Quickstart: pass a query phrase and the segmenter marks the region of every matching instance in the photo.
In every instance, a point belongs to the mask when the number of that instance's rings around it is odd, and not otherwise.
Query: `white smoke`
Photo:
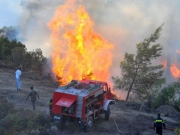
[[[165,22],[160,38],[157,42],[164,46],[162,58],[159,59],[159,63],[163,58],[167,59],[168,55],[173,55],[176,49],[180,47],[180,9],[180,1],[178,0],[168,1],[170,0],[152,0],[148,1],[140,0],[78,0],[78,4],[84,5],[90,16],[94,22],[94,30],[102,35],[106,40],[115,45],[113,53],[114,54],[113,63],[111,70],[111,76],[120,76],[120,71],[119,66],[120,62],[123,58],[125,52],[132,53],[136,53],[136,44],[142,41],[155,31],[155,29]],[[51,49],[50,32],[47,25],[50,21],[54,14],[56,9],[61,5],[64,4],[65,0],[25,0],[20,3],[23,9],[23,13],[21,14],[21,18],[19,24],[21,29],[21,33],[20,38],[27,47],[29,51],[36,48],[41,48],[43,51],[43,55],[48,57],[51,53]]]
[[[21,5],[23,9],[23,13],[21,14],[21,18],[19,24],[19,26],[21,30],[21,32],[19,36],[19,39],[26,45],[27,49],[31,51],[32,50],[37,48],[41,48],[44,56],[49,57],[51,53],[51,45],[50,36],[51,32],[49,30],[47,25],[49,21],[50,21],[54,14],[56,9],[58,8],[58,6],[62,4],[62,1],[58,0],[48,1],[50,0],[23,0],[25,1],[21,1],[20,5]]]
[[[137,0],[110,0],[103,3],[103,0],[99,0],[97,3],[95,0],[92,0],[87,3],[85,2],[88,11],[95,21],[95,30],[102,34],[106,39],[115,45],[114,54],[114,59],[112,69],[112,74],[116,76],[118,75],[120,61],[122,60],[125,52],[132,53],[136,53],[135,50],[136,44],[142,41],[146,38],[150,36],[156,29],[158,27],[165,22],[161,35],[158,41],[163,47],[162,57],[165,57],[159,59],[167,59],[168,52],[170,51],[172,56],[174,54],[176,49],[180,47],[179,42],[180,44],[180,9],[178,8],[180,5],[180,1],[176,0],[172,1],[166,0],[158,0],[160,1],[154,0],[149,1]]]

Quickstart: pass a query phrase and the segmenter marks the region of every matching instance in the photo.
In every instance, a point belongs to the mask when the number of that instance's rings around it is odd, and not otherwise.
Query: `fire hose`
[[[116,127],[118,131],[121,135],[122,135],[126,134],[120,131],[122,130],[119,129],[115,120],[112,116],[110,116],[113,120]],[[167,127],[164,129],[174,131],[175,128],[169,127]],[[153,128],[153,127],[152,126],[152,128]]]
[[[123,133],[122,133],[118,127],[116,122],[114,118],[111,116],[110,116],[113,120],[118,131],[121,135],[125,134]]]

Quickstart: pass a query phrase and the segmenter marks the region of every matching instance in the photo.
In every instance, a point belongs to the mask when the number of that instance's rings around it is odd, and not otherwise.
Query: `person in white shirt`
[[[20,90],[21,85],[20,81],[22,72],[21,71],[21,67],[19,67],[16,71],[15,73],[16,83],[17,90]]]

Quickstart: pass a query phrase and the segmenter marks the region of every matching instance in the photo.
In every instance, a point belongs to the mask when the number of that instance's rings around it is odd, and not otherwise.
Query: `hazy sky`
[[[155,30],[158,27],[162,24],[165,23],[162,30],[160,39],[157,41],[164,47],[162,59],[167,57],[167,53],[171,50],[174,54],[176,49],[180,48],[180,0],[78,0],[80,4],[84,5],[90,16],[94,22],[94,30],[102,35],[106,39],[115,45],[113,62],[112,73],[116,74],[116,70],[119,70],[119,63],[123,58],[125,52],[135,53],[135,45],[140,42],[144,39],[150,36]],[[44,56],[49,56],[51,48],[50,36],[50,32],[47,26],[54,14],[55,10],[64,3],[64,0],[0,0],[0,28],[4,26],[19,26],[21,29],[19,37],[27,47],[29,51],[36,48],[42,48]]]
[[[20,4],[21,0],[0,0],[0,28],[2,28],[4,26],[17,26],[19,23],[19,19],[22,19],[20,18],[21,16],[22,10],[22,6],[20,6]]]

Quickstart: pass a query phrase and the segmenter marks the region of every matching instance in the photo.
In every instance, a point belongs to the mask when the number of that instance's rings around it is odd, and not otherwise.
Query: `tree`
[[[152,61],[160,56],[161,56],[162,47],[160,44],[156,44],[150,45],[155,42],[159,39],[160,33],[162,29],[163,23],[161,26],[157,28],[155,32],[148,38],[144,39],[145,40],[141,42],[136,45],[137,50],[137,54],[131,54],[125,53],[124,59],[125,60],[120,62],[121,73],[121,77],[112,77],[114,83],[114,87],[118,89],[127,91],[126,101],[130,98],[134,97],[135,98],[139,100],[143,100],[146,99],[150,100],[152,87],[155,82],[165,80],[162,76],[163,74],[163,69],[162,71],[163,66],[160,64],[152,66]]]
[[[12,50],[12,56],[14,63],[16,67],[22,65],[22,61],[26,51],[26,48],[21,47],[17,47],[13,49]]]
[[[8,38],[0,38],[0,60],[12,60],[13,59],[12,56],[12,50],[17,47],[20,47],[25,49],[25,45],[20,42],[17,42],[16,39],[15,39],[11,41],[8,40]]]
[[[39,48],[38,48],[34,50],[29,52],[26,52],[23,58],[22,63],[23,67],[25,67],[25,69],[30,69],[34,71],[36,71],[36,73],[42,74],[42,70],[43,60],[44,57],[41,49]]]
[[[180,110],[180,100],[179,95],[180,91],[179,87],[180,89],[180,79],[176,82],[174,82],[170,84],[166,87],[165,86],[162,90],[158,90],[154,91],[153,96],[152,94],[153,100],[152,104],[153,108],[156,108],[162,105],[170,105],[177,109],[179,112]]]

